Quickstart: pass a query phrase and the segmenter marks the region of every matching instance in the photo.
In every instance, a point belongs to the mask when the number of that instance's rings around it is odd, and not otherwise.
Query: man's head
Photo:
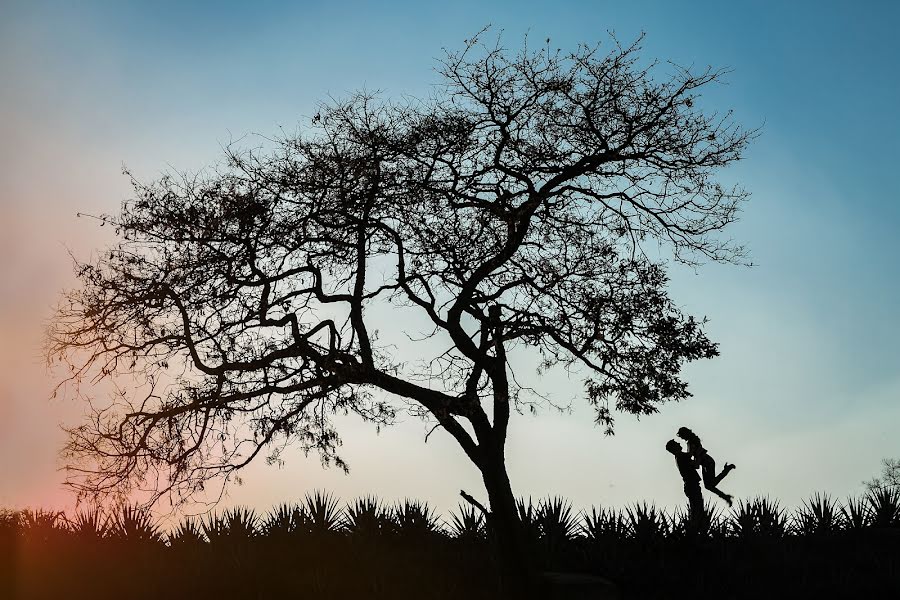
[[[673,454],[673,455],[677,456],[683,453],[683,450],[680,444],[675,440],[669,440],[666,445],[666,450]]]

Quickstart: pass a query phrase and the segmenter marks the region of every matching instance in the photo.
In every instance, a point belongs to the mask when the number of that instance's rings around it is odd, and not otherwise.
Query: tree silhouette
[[[894,488],[900,490],[900,459],[886,458],[882,460],[882,474],[864,482],[865,486],[869,492],[876,492],[880,490]]]
[[[149,487],[155,499],[168,492],[187,498],[212,479],[226,480],[261,453],[276,461],[288,444],[319,453],[324,462],[341,463],[332,415],[350,411],[378,424],[391,423],[399,402],[447,430],[483,475],[494,531],[508,572],[521,562],[517,511],[503,456],[510,414],[531,400],[508,370],[507,353],[513,346],[537,349],[546,367],[560,364],[580,368],[599,424],[612,431],[614,409],[639,415],[653,413],[661,403],[690,396],[679,372],[684,362],[718,354],[699,321],[682,313],[667,295],[664,256],[686,263],[741,260],[742,249],[716,237],[736,216],[746,192],[719,184],[715,170],[737,160],[755,132],[741,129],[729,117],[701,111],[698,90],[719,80],[723,72],[640,63],[639,42],[604,52],[584,45],[568,55],[547,46],[510,53],[479,35],[439,62],[444,85],[429,99],[392,102],[364,92],[322,106],[307,129],[262,148],[226,151],[227,160],[213,173],[165,176],[149,185],[132,179],[135,193],[118,215],[101,217],[116,228],[121,240],[91,263],[76,266],[81,285],[66,295],[50,332],[49,357],[69,363],[72,383],[91,377],[116,381],[122,374],[140,378],[68,433],[69,484],[84,494],[118,494]],[[412,340],[404,352],[380,342],[376,327],[402,329],[411,310],[433,327],[427,340]],[[396,318],[374,316],[377,306],[394,306]]]

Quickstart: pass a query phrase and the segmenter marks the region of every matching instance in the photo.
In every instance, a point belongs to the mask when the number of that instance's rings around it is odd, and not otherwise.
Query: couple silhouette
[[[733,501],[732,496],[719,490],[717,486],[736,466],[727,462],[720,473],[716,475],[716,464],[714,459],[702,445],[700,439],[693,431],[686,427],[681,427],[676,434],[687,442],[687,451],[683,450],[681,444],[673,439],[666,444],[666,449],[675,456],[676,463],[684,483],[684,492],[688,499],[691,514],[695,516],[703,513],[703,500],[700,486],[701,476],[697,471],[699,467],[705,488],[717,495],[731,506]]]

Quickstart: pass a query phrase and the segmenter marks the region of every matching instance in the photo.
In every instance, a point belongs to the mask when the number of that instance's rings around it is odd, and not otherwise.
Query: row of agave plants
[[[123,506],[106,514],[98,509],[78,511],[72,519],[63,513],[41,510],[0,511],[0,536],[12,534],[39,542],[61,537],[98,540],[107,539],[181,547],[208,543],[213,545],[259,538],[279,539],[328,535],[364,539],[387,538],[422,539],[428,537],[475,543],[487,540],[488,532],[484,515],[465,503],[444,520],[426,503],[409,500],[391,506],[369,495],[343,506],[332,494],[317,492],[306,495],[301,503],[280,505],[261,516],[251,509],[239,507],[201,517],[186,518],[166,533],[147,511],[134,506]],[[824,494],[816,494],[791,513],[776,501],[761,497],[737,503],[730,511],[717,510],[708,505],[698,522],[702,534],[712,538],[782,538],[790,536],[819,536],[886,528],[900,528],[900,488],[880,488],[861,497],[839,502]],[[690,520],[684,510],[667,511],[643,502],[621,510],[594,507],[589,511],[577,512],[568,501],[558,497],[535,502],[519,500],[519,514],[532,541],[553,544],[581,539],[607,542],[633,540],[643,542],[682,537],[689,532]]]
[[[714,538],[778,538],[832,535],[888,528],[900,528],[900,488],[881,488],[858,498],[851,497],[842,503],[825,494],[817,493],[791,513],[777,501],[763,496],[739,502],[729,511],[718,510],[708,503],[698,521],[699,533]],[[580,535],[588,539],[607,540],[638,539],[644,541],[683,536],[689,534],[691,521],[687,512],[677,509],[671,514],[645,503],[621,510],[602,510],[592,509],[590,513],[583,513],[581,523],[568,522],[567,507],[557,505],[554,512],[562,516],[557,522],[571,526],[566,530],[571,538]],[[546,527],[547,518],[543,514],[536,519],[539,531]]]

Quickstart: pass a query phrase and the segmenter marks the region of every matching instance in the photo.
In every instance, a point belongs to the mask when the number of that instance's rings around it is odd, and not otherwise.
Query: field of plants
[[[265,515],[241,507],[197,518],[187,518],[164,532],[147,512],[127,505],[107,514],[95,509],[68,515],[40,510],[0,511],[0,598],[85,598],[494,598],[498,587],[485,516],[465,503],[444,519],[423,503],[410,500],[391,505],[369,496],[344,505],[328,493],[309,493],[300,503],[280,505]],[[841,502],[819,493],[791,512],[765,497],[739,502],[727,513],[708,508],[697,529],[682,511],[668,512],[643,502],[620,510],[600,507],[578,512],[563,498],[519,502],[534,562],[541,571],[592,574],[611,580],[623,598],[808,598],[900,597],[900,490],[884,488]]]

